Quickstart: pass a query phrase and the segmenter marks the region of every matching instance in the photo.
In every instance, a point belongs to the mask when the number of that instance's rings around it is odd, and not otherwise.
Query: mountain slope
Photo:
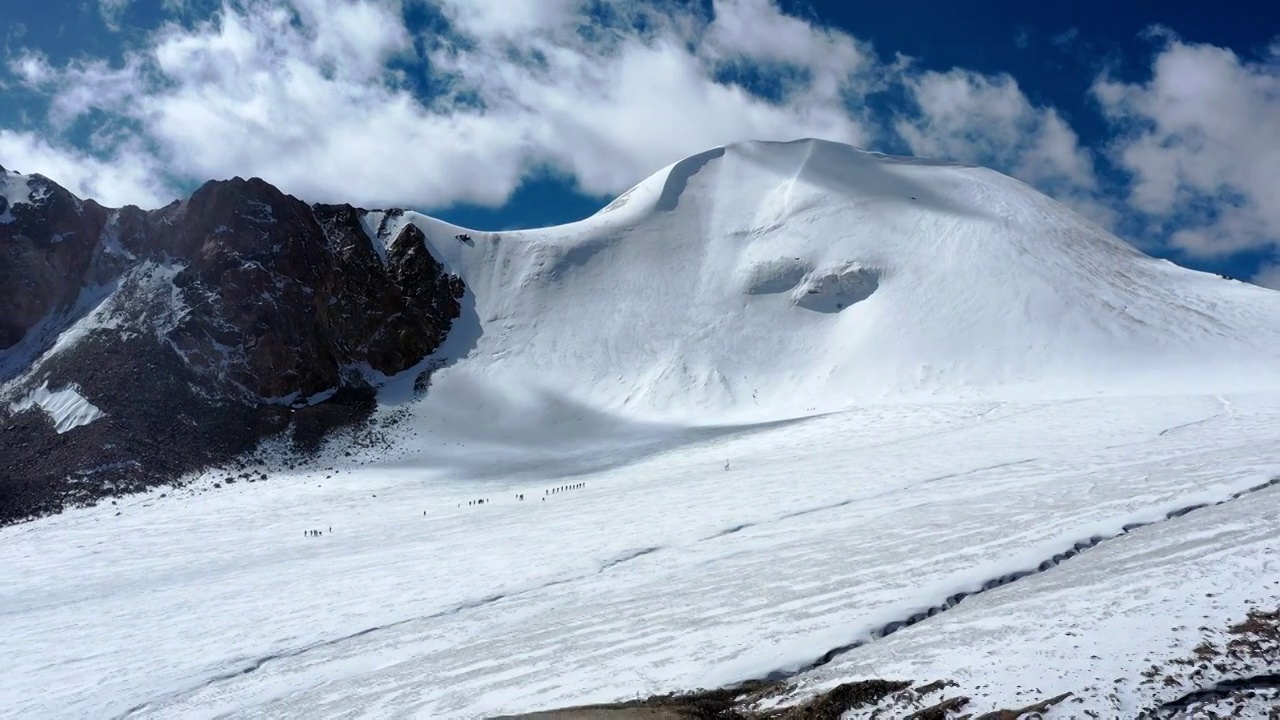
[[[487,384],[510,381],[577,399],[588,406],[689,420],[749,416],[780,417],[862,400],[961,394],[1054,396],[1226,389],[1242,385],[1276,385],[1280,366],[1280,294],[1152,259],[1019,181],[985,169],[887,157],[832,143],[808,140],[789,143],[747,143],[721,148],[676,163],[641,183],[592,218],[562,227],[498,234],[465,231],[470,241],[440,240],[464,231],[409,212],[404,215],[438,243],[431,249],[473,289],[480,323],[472,356],[449,373],[477,372]]]

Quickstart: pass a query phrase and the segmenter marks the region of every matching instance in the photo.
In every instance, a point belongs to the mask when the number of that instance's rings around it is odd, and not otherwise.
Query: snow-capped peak
[[[875,398],[924,394],[1090,394],[1102,390],[1134,393],[1248,382],[1280,383],[1280,295],[1155,260],[1023,183],[984,168],[887,156],[823,140],[748,142],[717,148],[674,163],[643,181],[590,219],[554,228],[499,234],[464,231],[474,243],[455,242],[459,229],[411,212],[437,254],[475,293],[478,344],[459,368],[542,387],[594,405],[704,418],[730,412],[781,414]]]

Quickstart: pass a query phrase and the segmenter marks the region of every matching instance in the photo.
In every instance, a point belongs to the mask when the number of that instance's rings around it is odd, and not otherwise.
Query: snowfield
[[[223,715],[477,717],[731,682],[805,665],[826,652],[1005,574],[1028,569],[1094,535],[1118,535],[1126,524],[1157,521],[1030,577],[961,601],[954,609],[851,652],[807,674],[816,684],[859,676],[976,679],[990,708],[1015,706],[1034,687],[1046,696],[1094,685],[1122,694],[1114,712],[1101,696],[1090,701],[1108,718],[1138,706],[1138,672],[1195,644],[1196,635],[1172,630],[1237,621],[1249,605],[1280,602],[1280,486],[1165,521],[1169,511],[1221,500],[1280,474],[1280,396],[1111,399],[863,408],[764,430],[745,430],[663,449],[621,467],[576,475],[583,488],[545,496],[550,483],[416,470],[391,463],[326,474],[274,474],[268,482],[241,483],[209,493],[135,498],[2,530],[0,547],[0,696],[7,713],[25,717],[213,717]]]
[[[880,156],[825,142],[730,145],[672,165],[581,224],[518,233],[480,234],[411,213],[367,219],[371,243],[397,236],[392,222],[418,222],[436,255],[468,284],[464,307],[424,398],[411,396],[412,372],[387,385],[377,420],[386,442],[336,444],[299,470],[271,459],[232,485],[217,471],[186,486],[0,529],[0,713],[20,717],[485,717],[785,675],[798,687],[782,704],[861,677],[959,683],[974,714],[1073,693],[1046,717],[1130,717],[1196,690],[1183,676],[1151,683],[1143,673],[1189,655],[1209,630],[1240,622],[1249,610],[1280,608],[1280,395],[1280,294],[1152,260],[1023,184],[983,169]],[[1280,654],[1247,670],[1280,673]]]

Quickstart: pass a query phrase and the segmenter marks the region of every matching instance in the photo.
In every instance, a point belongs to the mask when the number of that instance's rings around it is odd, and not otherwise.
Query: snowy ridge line
[[[977,589],[957,592],[949,596],[942,602],[900,620],[892,621],[871,631],[868,637],[830,649],[811,662],[796,669],[781,669],[770,672],[762,679],[766,681],[784,680],[826,665],[839,656],[954,608],[965,599],[1034,575],[1042,573],[1104,542],[1118,538],[1140,528],[1181,517],[1201,509],[1223,505],[1247,495],[1280,485],[1280,475],[1266,482],[1235,492],[1220,501],[1194,504],[1168,511],[1163,519],[1145,522],[1133,522],[1125,524],[1120,531],[1110,535],[1094,535],[1087,539],[1074,543],[1072,547],[1041,562],[1034,569],[1022,570],[996,577],[983,582]]]
[[[549,588],[574,582],[606,571],[637,558],[659,551],[662,547],[646,547],[622,555],[601,565],[594,573],[553,580],[536,586],[509,593],[497,593],[482,598],[461,603],[451,608],[427,615],[408,618],[382,625],[375,626],[335,638],[316,642],[291,650],[283,650],[258,657],[235,669],[217,674],[196,685],[140,703],[115,716],[113,720],[125,720],[160,702],[170,702],[198,692],[212,686],[254,673],[271,662],[299,657],[315,650],[339,645],[345,642],[420,621],[428,621],[450,616]]]

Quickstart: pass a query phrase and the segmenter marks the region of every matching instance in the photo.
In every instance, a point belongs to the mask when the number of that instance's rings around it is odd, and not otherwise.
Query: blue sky
[[[259,175],[306,199],[414,207],[481,230],[527,227],[579,219],[661,166],[717,144],[751,138],[825,137],[887,152],[934,156],[990,165],[1040,188],[1144,249],[1191,266],[1280,286],[1280,11],[1258,4],[1165,3],[853,2],[765,0],[168,0],[57,0],[6,7],[0,112],[0,165],[48,175],[78,192],[111,203],[161,204],[211,177]]]

